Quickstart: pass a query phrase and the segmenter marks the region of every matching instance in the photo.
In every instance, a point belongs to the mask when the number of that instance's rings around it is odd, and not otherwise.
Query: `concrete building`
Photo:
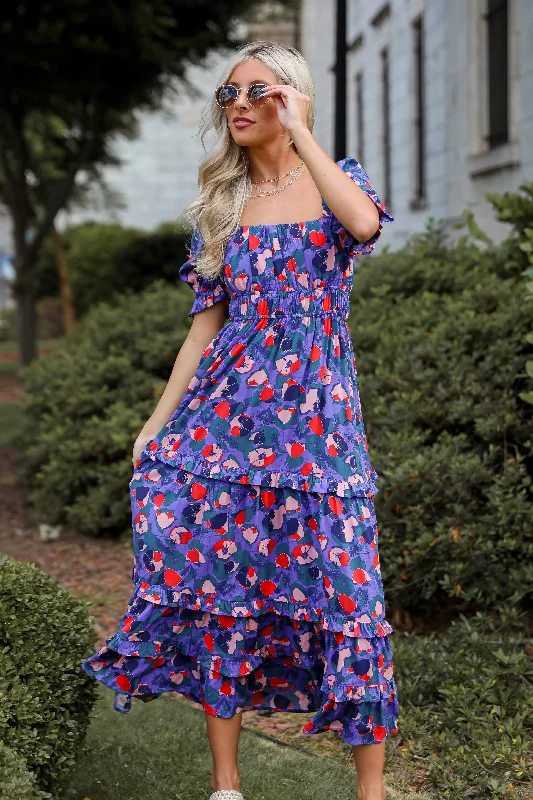
[[[381,240],[394,248],[402,244],[411,233],[422,230],[428,215],[455,223],[465,208],[473,211],[481,228],[498,241],[508,228],[495,220],[485,193],[514,191],[524,179],[533,180],[533,0],[391,0],[387,2],[348,0],[347,64],[347,155],[353,155],[363,164],[373,184],[395,218],[395,225],[385,226]],[[300,21],[301,48],[312,69],[316,87],[316,140],[332,155],[334,130],[335,2],[303,0]]]

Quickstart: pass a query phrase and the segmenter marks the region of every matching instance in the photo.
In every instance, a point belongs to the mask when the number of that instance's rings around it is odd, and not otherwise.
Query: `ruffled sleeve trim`
[[[218,302],[224,302],[226,306],[226,316],[228,312],[229,296],[222,276],[210,280],[200,275],[195,268],[198,255],[204,243],[203,237],[196,224],[192,234],[188,260],[179,267],[179,277],[191,286],[195,295],[191,309],[188,314],[189,318]]]
[[[395,221],[387,211],[384,204],[372,187],[368,176],[361,164],[354,157],[347,157],[336,162],[343,170],[371,198],[379,212],[379,227],[372,237],[366,241],[360,242],[345,228],[335,215],[331,214],[332,224],[332,229],[341,248],[357,254],[368,254],[373,250],[382,230],[383,223]]]

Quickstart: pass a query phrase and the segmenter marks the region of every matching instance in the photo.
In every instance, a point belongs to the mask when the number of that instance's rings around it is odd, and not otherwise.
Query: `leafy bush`
[[[165,279],[170,283],[174,283],[176,279],[177,266],[186,261],[188,257],[187,252],[191,231],[187,234],[181,228],[180,231],[172,231],[155,233],[134,241],[117,253],[115,257],[115,268],[122,284],[136,293],[146,288],[157,278]]]
[[[124,227],[118,224],[98,224],[89,222],[70,227],[62,235],[63,247],[65,253],[73,301],[77,316],[81,316],[87,312],[93,304],[105,299],[110,300],[115,293],[121,293],[127,288],[116,268],[115,258],[117,254],[127,246],[145,235],[143,231],[137,229]],[[36,268],[36,296],[58,296],[59,286],[55,249],[51,236],[44,243]]]
[[[47,794],[38,790],[34,773],[28,771],[25,761],[13,750],[0,741],[0,797],[4,800],[42,800]]]
[[[124,227],[118,224],[100,224],[89,222],[67,228],[61,235],[70,279],[73,302],[77,316],[81,317],[96,303],[129,291],[140,292],[156,279],[163,279],[175,282],[177,266],[187,259],[187,253],[192,228],[176,223],[161,224],[151,235],[139,229]],[[55,248],[51,235],[45,240],[36,268],[35,292],[38,298],[59,297],[59,284]]]
[[[177,353],[186,336],[191,320],[188,316],[193,294],[186,284],[171,286],[159,280],[143,293],[122,295],[113,305],[103,303],[97,306],[78,323],[58,350],[46,358],[32,362],[23,372],[24,391],[23,412],[25,427],[20,444],[20,462],[23,474],[31,488],[30,497],[40,522],[71,524],[79,532],[92,535],[131,533],[131,513],[128,488],[132,468],[131,453],[136,436],[153,411],[171,373]]]
[[[441,227],[430,221],[425,232],[410,239],[400,250],[373,258],[356,273],[350,323],[357,363],[361,373],[360,390],[371,458],[380,477],[376,508],[380,524],[383,576],[388,598],[398,608],[430,614],[443,605],[489,607],[501,599],[527,602],[533,590],[533,537],[532,468],[533,415],[520,393],[528,387],[525,366],[533,348],[526,335],[531,331],[531,306],[523,303],[523,252],[516,252],[515,233],[502,246],[479,246],[466,235],[453,247],[446,244]],[[533,200],[529,200],[529,218],[533,220]]]
[[[32,788],[31,779],[25,777],[25,770],[35,773],[38,789],[48,791],[62,784],[74,764],[76,754],[84,739],[96,693],[94,681],[81,670],[80,664],[94,650],[97,638],[88,613],[87,604],[78,600],[35,566],[2,555],[0,559],[0,741],[17,754],[15,760],[7,749],[0,752],[0,768],[6,788],[2,798],[9,796],[12,786],[17,800],[41,797]]]
[[[437,789],[439,797],[462,798],[527,797],[525,786],[533,793],[533,751],[531,734],[533,727],[533,664],[526,654],[523,644],[524,628],[523,615],[517,615],[515,607],[509,606],[500,610],[500,621],[496,622],[487,614],[479,612],[470,618],[463,615],[452,623],[447,632],[425,636],[407,633],[394,638],[394,662],[400,706],[399,730],[406,749],[402,753],[405,758],[419,757],[426,760],[427,775]]]

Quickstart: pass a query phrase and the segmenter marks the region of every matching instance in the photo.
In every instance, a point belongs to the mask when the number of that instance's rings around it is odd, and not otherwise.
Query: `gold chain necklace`
[[[273,195],[280,193],[284,190],[290,185],[295,182],[302,173],[298,171],[298,174],[293,175],[289,181],[282,187],[275,190],[270,191],[258,190],[258,194],[254,197],[261,197]],[[297,169],[301,169],[301,165],[300,167]]]
[[[301,163],[295,169],[284,174],[271,179],[267,179],[260,181],[256,182],[252,181],[252,185],[256,186],[263,183],[271,182],[275,182],[283,178],[293,174],[297,171],[301,169],[304,163],[301,158]]]

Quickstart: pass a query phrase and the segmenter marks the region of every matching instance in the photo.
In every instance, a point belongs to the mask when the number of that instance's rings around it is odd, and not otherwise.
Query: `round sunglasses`
[[[218,86],[215,91],[215,99],[219,106],[226,108],[233,106],[239,96],[240,90],[241,89],[229,84]],[[248,87],[246,91],[246,97],[248,102],[251,107],[260,107],[265,104],[268,99],[262,98],[262,93],[268,84],[258,83]]]

